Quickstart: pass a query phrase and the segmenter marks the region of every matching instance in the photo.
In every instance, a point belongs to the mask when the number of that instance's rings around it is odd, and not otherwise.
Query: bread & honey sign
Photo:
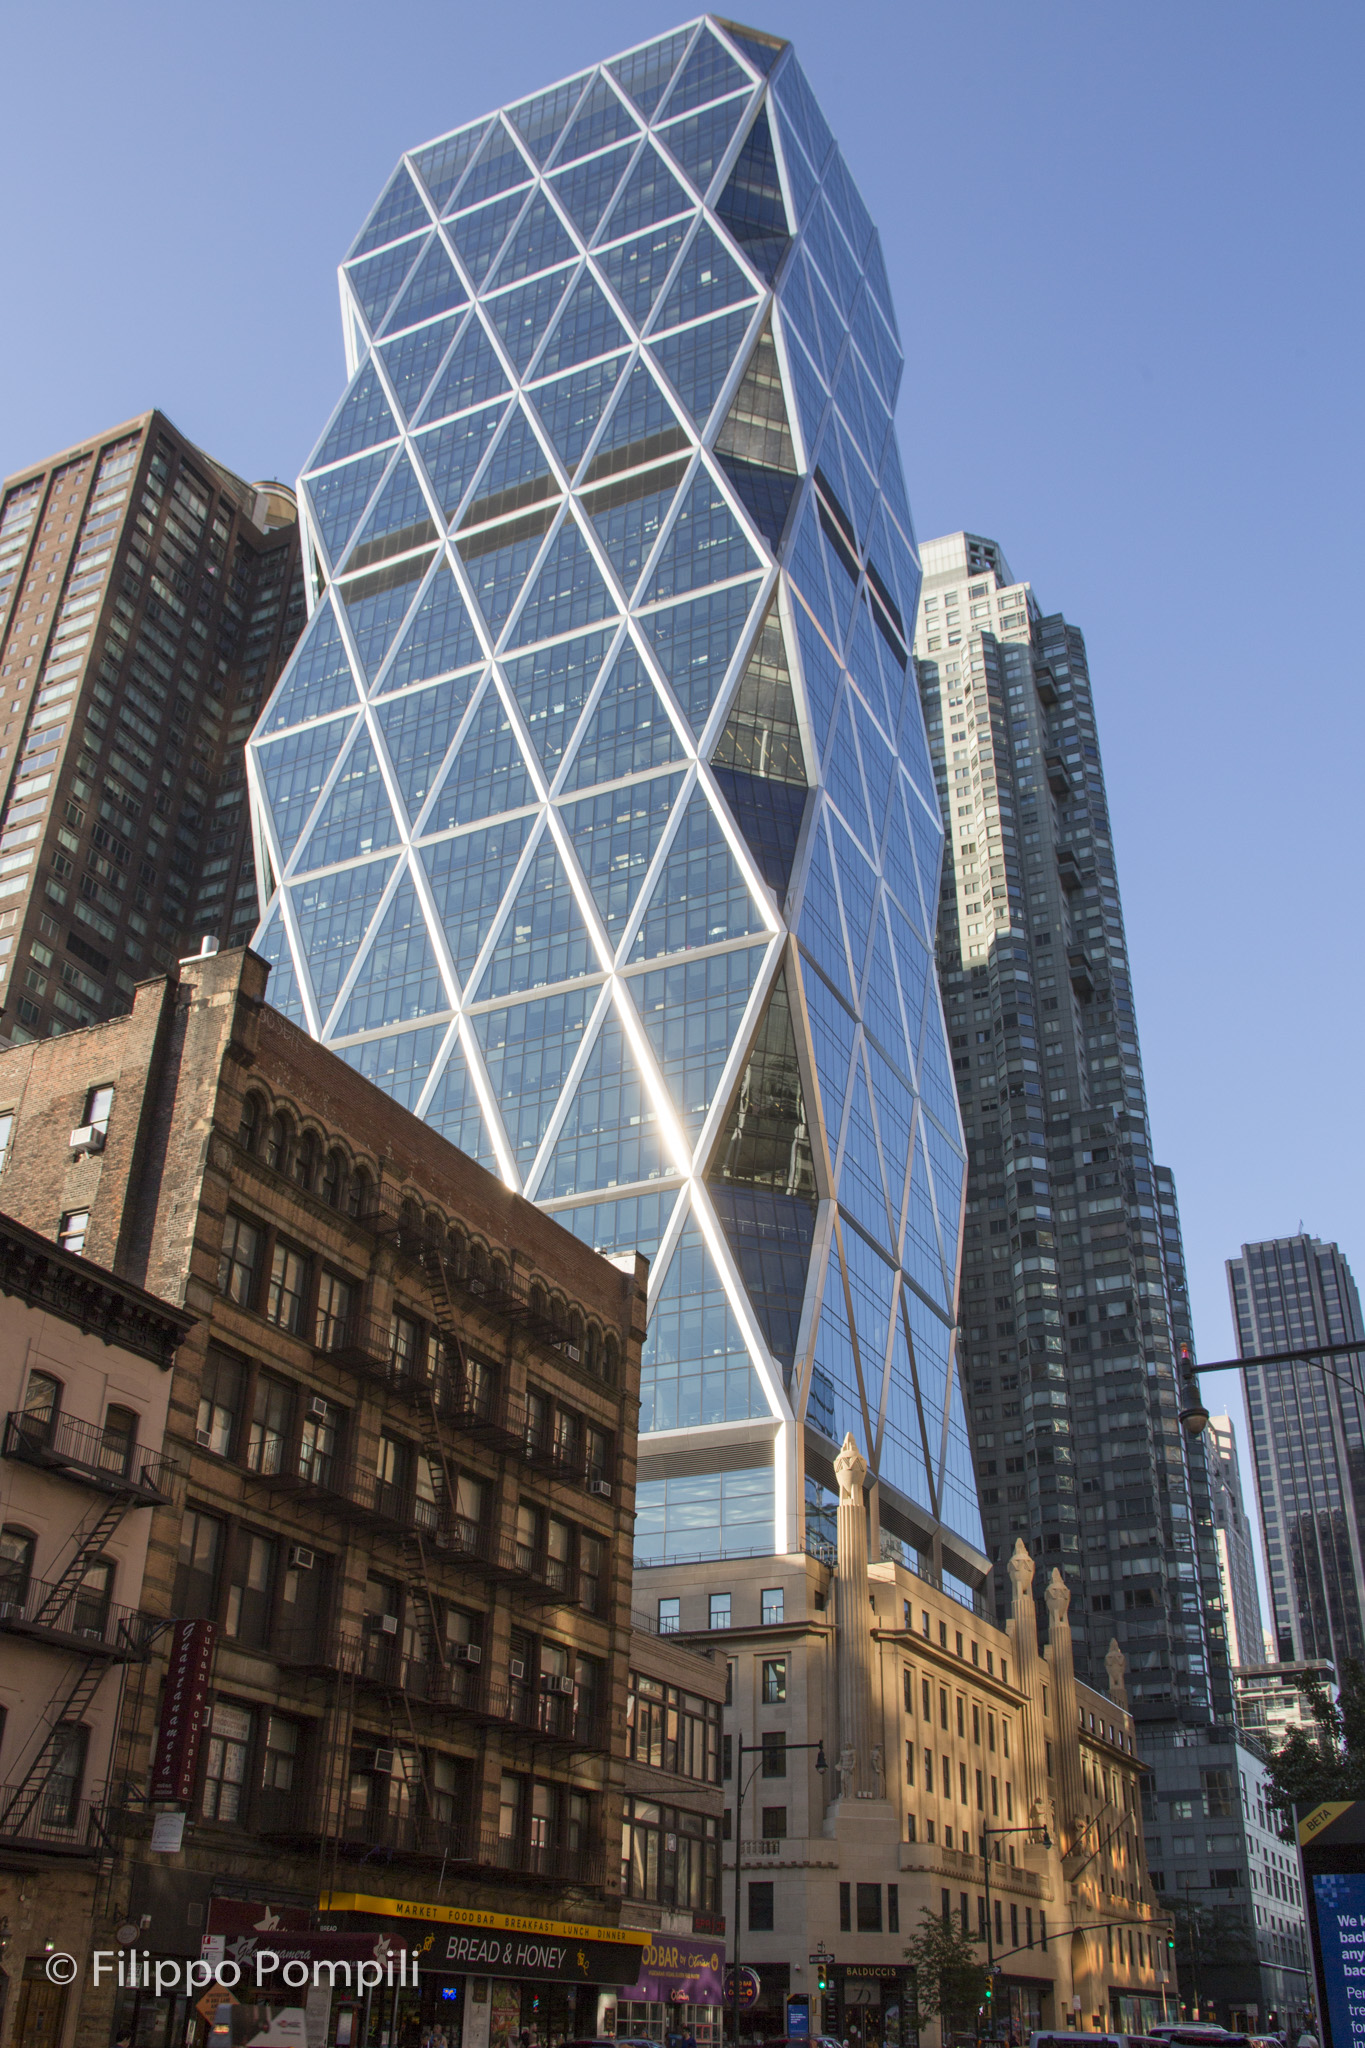
[[[325,1893],[319,1901],[319,1914],[345,1931],[403,1921],[402,1946],[418,1951],[422,1972],[478,1974],[548,1981],[616,1986],[630,1984],[641,1974],[641,1957],[651,1938],[646,1931],[614,1928],[593,1923],[567,1923],[360,1894]]]

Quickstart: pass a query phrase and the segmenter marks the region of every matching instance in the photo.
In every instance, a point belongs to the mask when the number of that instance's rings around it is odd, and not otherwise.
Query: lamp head
[[[817,1745],[815,1764],[816,1771],[824,1774],[827,1770],[827,1765],[822,1738]]]
[[[1209,1411],[1202,1401],[1189,1344],[1183,1342],[1179,1348],[1180,1396],[1182,1404],[1179,1411],[1179,1421],[1182,1428],[1191,1439],[1198,1439],[1207,1429],[1210,1419]]]

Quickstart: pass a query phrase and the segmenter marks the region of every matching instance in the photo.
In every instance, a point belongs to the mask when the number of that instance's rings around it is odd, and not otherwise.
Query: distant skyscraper
[[[976,1584],[986,1564],[952,1341],[964,1158],[931,950],[943,835],[907,647],[920,576],[892,417],[903,361],[877,234],[789,44],[708,17],[405,155],[341,269],[351,381],[307,468],[301,502],[314,605],[308,630],[248,749],[256,827],[270,884],[257,946],[275,965],[272,1001],[417,1113],[600,1249],[641,1248],[654,1259],[641,1426],[638,1552],[652,1560],[762,1551],[834,1533],[833,1453],[848,1429],[871,1461],[884,1540]]]
[[[1265,1366],[1245,1374],[1276,1648],[1281,1661],[1327,1659],[1339,1672],[1345,1659],[1365,1655],[1362,1511],[1365,1507],[1365,1326],[1352,1273],[1337,1245],[1302,1235],[1243,1245],[1240,1257],[1226,1262],[1240,1356],[1362,1339],[1361,1353],[1328,1361],[1330,1373],[1315,1366]]]
[[[1264,1655],[1261,1609],[1255,1569],[1255,1533],[1244,1509],[1235,1425],[1229,1415],[1213,1416],[1205,1437],[1216,1543],[1226,1620],[1229,1662],[1234,1668],[1262,1665]]]
[[[167,965],[205,934],[242,942],[254,928],[256,898],[241,746],[303,621],[294,497],[280,486],[246,484],[187,441],[161,414],[152,411],[7,479],[0,494],[0,770],[7,802],[0,834],[0,975],[7,1033],[18,1041],[90,1024],[129,1008],[133,984]]]
[[[1204,1454],[1178,1428],[1173,1348],[1190,1333],[1174,1182],[1152,1159],[1133,999],[1084,637],[1059,614],[1043,615],[1028,584],[1014,579],[996,542],[961,532],[923,544],[924,588],[914,648],[949,845],[939,916],[939,960],[970,1163],[960,1319],[985,1536],[996,1565],[997,1609],[1004,1602],[1003,1564],[1017,1535],[1060,1566],[1080,1597],[1072,1605],[1077,1667],[1091,1684],[1102,1683],[1108,1641],[1116,1635],[1129,1660],[1128,1690],[1140,1720],[1230,1715],[1231,1702]]]

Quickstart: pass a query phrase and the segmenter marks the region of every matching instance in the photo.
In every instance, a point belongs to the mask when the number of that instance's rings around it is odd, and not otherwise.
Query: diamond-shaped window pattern
[[[790,49],[706,20],[423,148],[395,175],[345,267],[357,368],[307,477],[305,511],[333,576],[250,745],[252,797],[285,900],[272,899],[257,943],[274,965],[271,999],[480,1162],[549,1206],[587,1242],[657,1252],[642,1399],[646,1431],[742,1424],[784,1410],[826,1439],[850,1430],[922,1540],[980,1544],[968,1439],[950,1348],[963,1168],[954,1086],[930,951],[943,836],[906,635],[918,601],[919,569],[891,416],[902,364],[877,235]],[[641,1540],[661,1555],[773,1544],[777,1487],[767,1451],[745,1445],[746,1467],[643,1488]],[[836,1197],[830,1230],[815,1231],[817,1189]]]

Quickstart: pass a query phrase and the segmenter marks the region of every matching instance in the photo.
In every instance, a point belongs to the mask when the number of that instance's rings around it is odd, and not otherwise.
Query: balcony
[[[161,1453],[150,1451],[97,1425],[62,1413],[50,1421],[12,1411],[6,1417],[2,1454],[138,1505],[167,1504],[171,1498],[171,1464]]]
[[[46,1859],[50,1857],[89,1858],[101,1855],[109,1846],[99,1801],[69,1799],[65,1785],[49,1784],[29,1807],[31,1788],[23,1783],[0,1787],[0,1856],[31,1854]]]
[[[143,1655],[159,1622],[136,1609],[112,1603],[90,1588],[31,1579],[25,1586],[0,1581],[0,1631],[29,1638],[61,1649],[114,1659],[134,1659]]]
[[[451,1859],[479,1871],[482,1875],[555,1885],[571,1884],[588,1889],[601,1887],[605,1880],[605,1858],[599,1846],[572,1847],[551,1842],[540,1843],[505,1837],[493,1830],[469,1831],[458,1837]]]
[[[1048,752],[1045,756],[1046,775],[1049,786],[1054,793],[1059,795],[1068,793],[1071,786],[1070,776],[1060,753]]]
[[[448,1813],[430,1813],[415,1786],[418,1800],[395,1809],[378,1805],[347,1805],[335,1819],[323,1814],[318,1797],[305,1791],[275,1795],[251,1814],[251,1832],[268,1837],[335,1841],[338,1856],[346,1860],[436,1862],[449,1869],[459,1868],[492,1879],[597,1888],[605,1882],[605,1857],[598,1846],[576,1848],[506,1837]]]

